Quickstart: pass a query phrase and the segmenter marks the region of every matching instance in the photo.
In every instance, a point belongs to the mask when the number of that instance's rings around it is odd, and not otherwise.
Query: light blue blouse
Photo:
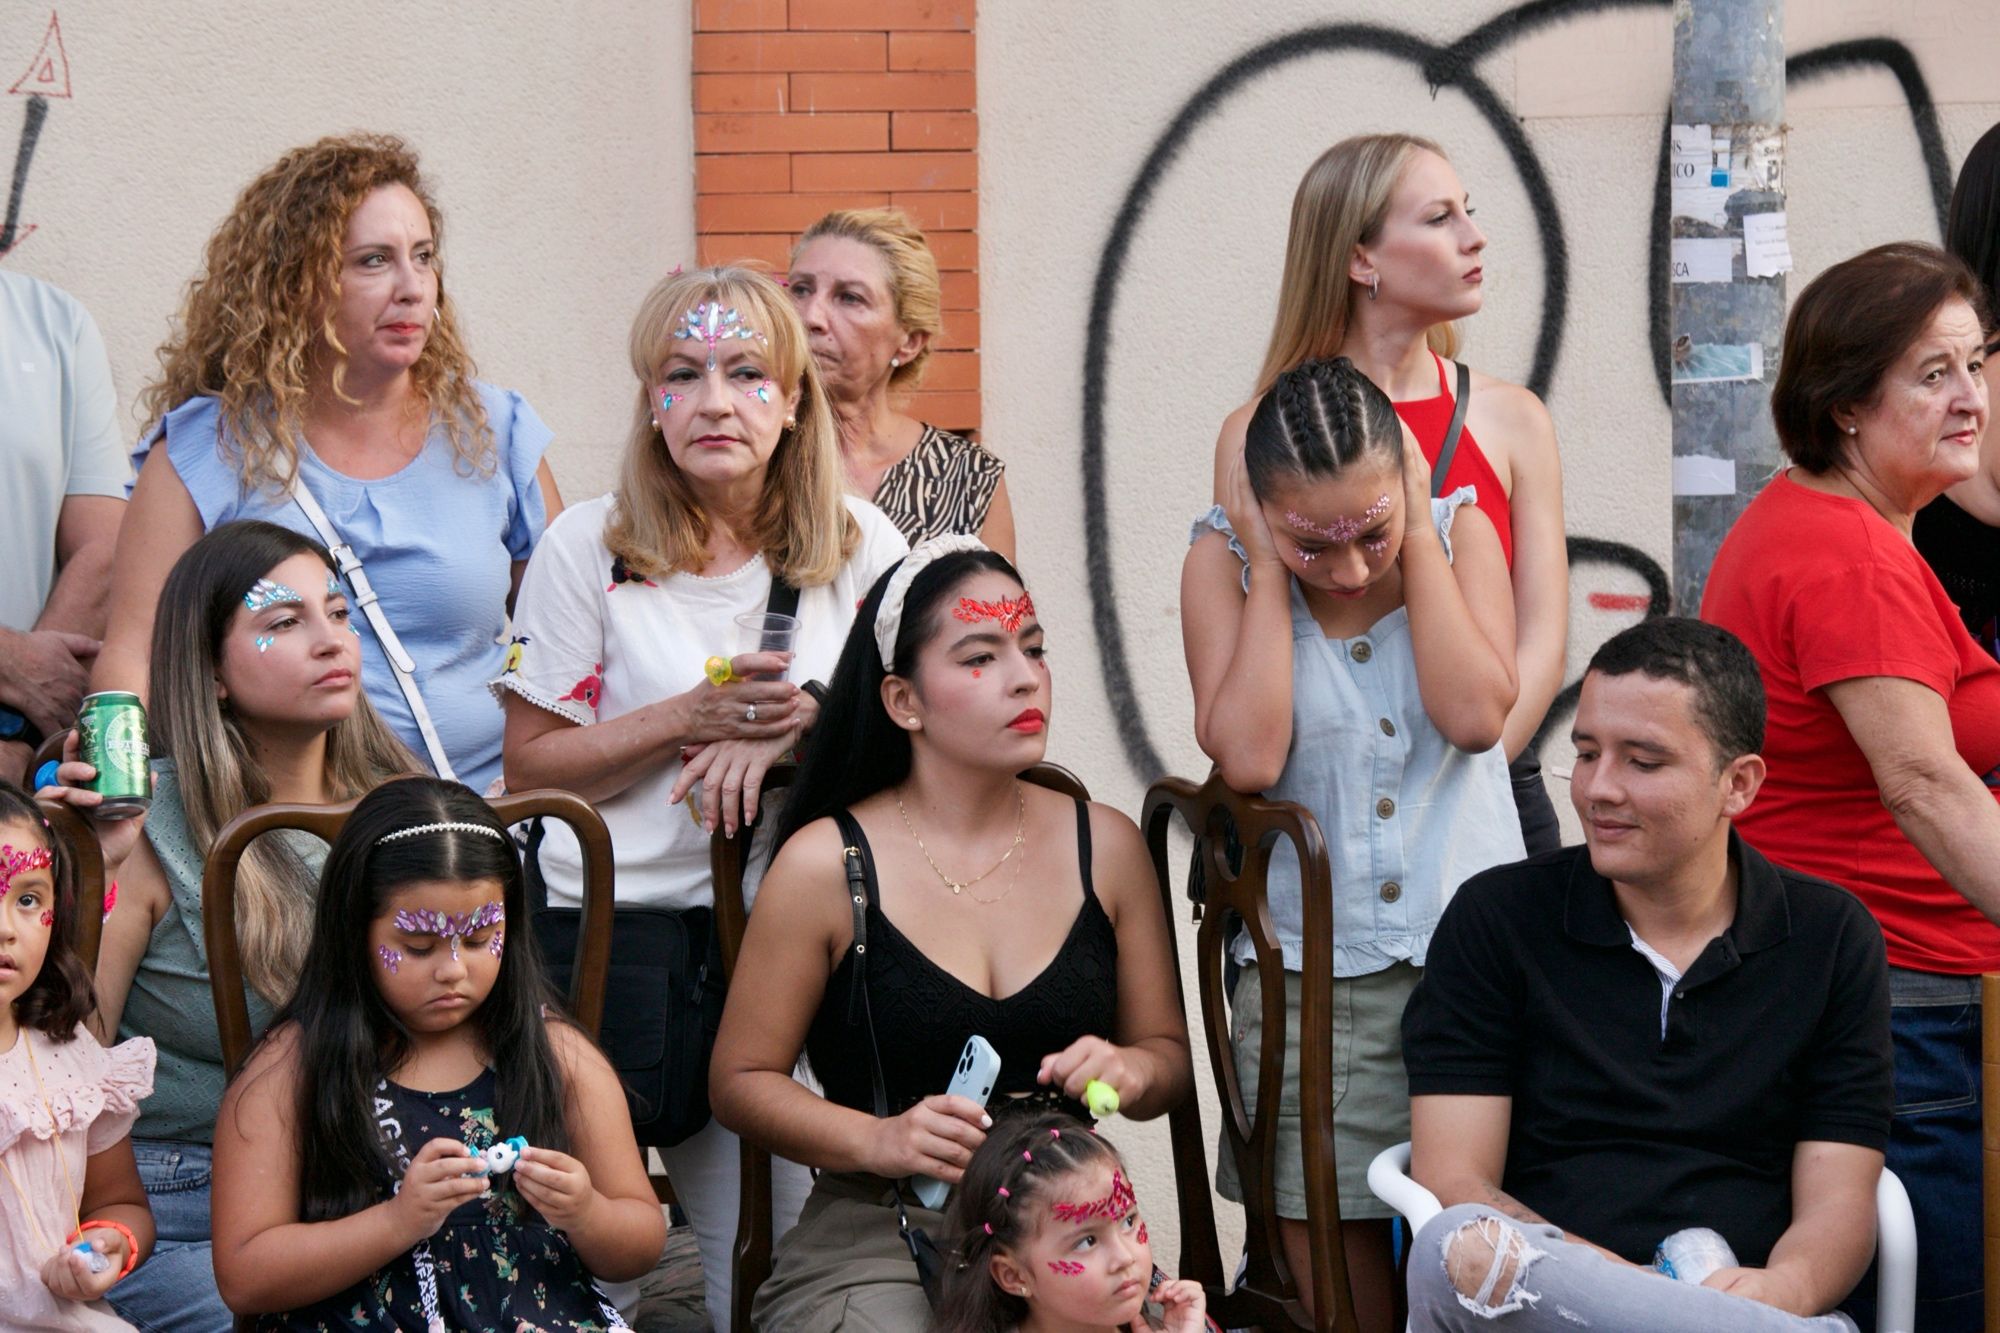
[[[1479,871],[1526,856],[1504,754],[1498,745],[1477,754],[1456,749],[1439,733],[1421,702],[1406,607],[1398,607],[1355,638],[1329,639],[1313,617],[1296,579],[1291,586],[1293,689],[1292,744],[1286,767],[1266,796],[1299,803],[1315,815],[1327,844],[1332,878],[1334,976],[1368,975],[1403,960],[1422,967],[1438,917],[1458,886]],[[1298,860],[1289,842],[1280,841],[1269,861],[1266,891],[1287,970],[1303,968],[1303,913]],[[1474,488],[1464,487],[1431,505],[1449,559],[1451,517],[1459,505],[1474,503]],[[1194,522],[1190,541],[1219,530],[1239,557],[1247,559],[1220,505]],[[1247,937],[1238,937],[1235,956],[1247,963],[1254,958]]]
[[[363,482],[333,471],[301,441],[300,472],[337,532],[360,556],[390,624],[417,664],[416,680],[459,779],[481,793],[500,776],[503,714],[485,685],[505,668],[507,609],[513,562],[527,559],[546,526],[544,499],[534,477],[552,434],[518,393],[477,384],[497,451],[492,475],[482,475],[459,460],[442,430],[435,430],[415,459],[389,477]],[[263,519],[316,538],[311,524],[286,491],[243,486],[233,442],[221,438],[217,400],[199,396],[176,407],[133,451],[135,469],[164,433],[169,458],[199,509],[206,530],[237,519]],[[377,712],[422,761],[426,747],[370,624],[357,613],[352,620],[363,642],[363,685]]]

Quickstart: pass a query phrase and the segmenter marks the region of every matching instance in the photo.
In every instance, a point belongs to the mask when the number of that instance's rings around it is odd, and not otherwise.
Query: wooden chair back
[[[202,893],[205,940],[225,1073],[233,1078],[250,1050],[251,1038],[246,992],[234,918],[236,872],[244,853],[257,836],[279,829],[299,829],[332,843],[359,800],[353,800],[333,805],[271,804],[246,809],[219,832],[205,862]],[[567,822],[576,833],[583,855],[584,893],[578,942],[567,1003],[571,1014],[582,1029],[595,1037],[601,1022],[610,954],[614,889],[611,839],[603,820],[584,798],[565,790],[541,789],[495,798],[488,802],[503,823],[510,826],[539,816]]]
[[[104,915],[103,904],[107,887],[103,857],[93,826],[88,818],[64,802],[40,800],[37,804],[55,837],[63,841],[76,864],[80,914],[78,926],[77,949],[86,968],[94,975],[100,944]]]
[[[1986,973],[1981,978],[1982,1055],[1981,1062],[1983,1198],[1983,1237],[1985,1296],[1985,1328],[2000,1329],[2000,973]]]
[[[39,770],[45,763],[61,760],[65,742],[72,729],[66,728],[44,738],[34,753],[26,778],[28,784],[34,784]]]
[[[1141,822],[1164,894],[1171,896],[1167,833],[1177,813],[1193,832],[1205,890],[1195,945],[1201,1020],[1219,1096],[1224,1134],[1245,1197],[1247,1272],[1232,1292],[1222,1268],[1197,1109],[1190,1099],[1187,1135],[1175,1124],[1176,1172],[1181,1184],[1182,1276],[1200,1281],[1207,1291],[1209,1313],[1222,1327],[1310,1327],[1327,1333],[1356,1327],[1341,1239],[1335,1168],[1330,1060],[1332,1023],[1331,882],[1326,846],[1314,816],[1297,804],[1239,795],[1213,775],[1201,785],[1170,776],[1151,786]],[[1284,1260],[1274,1188],[1280,1096],[1285,1062],[1285,971],[1268,903],[1266,879],[1271,854],[1282,838],[1297,854],[1304,891],[1300,1093],[1310,1262],[1316,1314],[1308,1315],[1298,1281]],[[1226,949],[1239,921],[1248,933],[1262,985],[1263,1033],[1252,1114],[1233,1059],[1224,965]],[[1231,834],[1241,853],[1241,866],[1231,865]]]
[[[773,1243],[771,1160],[769,1154],[746,1139],[740,1142],[741,1168],[738,1232],[733,1252],[731,1329],[743,1333],[752,1329],[750,1313],[756,1291],[770,1274]],[[747,858],[753,829],[744,828],[731,838],[717,832],[710,845],[715,894],[715,919],[720,932],[726,975],[732,977],[747,925],[748,908],[743,897],[742,870]],[[1088,790],[1073,774],[1056,764],[1042,763],[1021,774],[1024,779],[1074,799],[1089,800]],[[797,771],[790,766],[778,766],[767,775],[763,788],[766,794],[793,781]]]

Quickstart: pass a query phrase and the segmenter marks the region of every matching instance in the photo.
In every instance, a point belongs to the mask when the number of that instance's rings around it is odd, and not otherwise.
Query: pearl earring
[[[1858,427],[1850,425],[1845,428],[1847,434],[1854,437],[1858,432]]]
[[[892,356],[890,364],[892,369],[899,368],[901,363],[899,357]]]

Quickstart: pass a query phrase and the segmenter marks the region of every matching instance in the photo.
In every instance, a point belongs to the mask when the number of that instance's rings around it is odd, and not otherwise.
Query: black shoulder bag
[[[891,1117],[867,984],[867,942],[866,909],[869,897],[857,823],[849,812],[843,810],[836,816],[845,844],[843,853],[853,922],[853,969],[848,1002],[848,1021],[851,1026],[859,1019],[865,1027],[869,1050],[875,1115],[879,1120]],[[903,1197],[908,1177],[891,1182],[900,1236],[912,1256],[923,1291],[933,1310],[938,1303],[944,1269],[943,1256],[928,1233],[911,1225]]]
[[[719,934],[711,907],[676,909],[622,905],[614,911],[606,1003],[599,1042],[624,1084],[637,1143],[642,1147],[672,1147],[701,1130],[709,1122],[708,1071],[726,995]],[[567,995],[581,923],[581,909],[550,907],[538,859],[544,828],[538,819],[528,829],[524,867],[535,932],[554,986]],[[774,574],[767,611],[796,616],[800,591]]]

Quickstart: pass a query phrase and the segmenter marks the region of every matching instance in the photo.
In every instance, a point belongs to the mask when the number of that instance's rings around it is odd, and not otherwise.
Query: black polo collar
[[[1732,826],[1729,837],[1729,853],[1740,874],[1736,916],[1720,937],[1732,953],[1750,953],[1782,943],[1790,934],[1790,914],[1785,884],[1776,867],[1743,840]],[[1620,912],[1611,882],[1593,869],[1587,848],[1580,848],[1573,862],[1565,898],[1564,929],[1568,936],[1582,943],[1603,947],[1630,948],[1632,936],[1628,925]]]

